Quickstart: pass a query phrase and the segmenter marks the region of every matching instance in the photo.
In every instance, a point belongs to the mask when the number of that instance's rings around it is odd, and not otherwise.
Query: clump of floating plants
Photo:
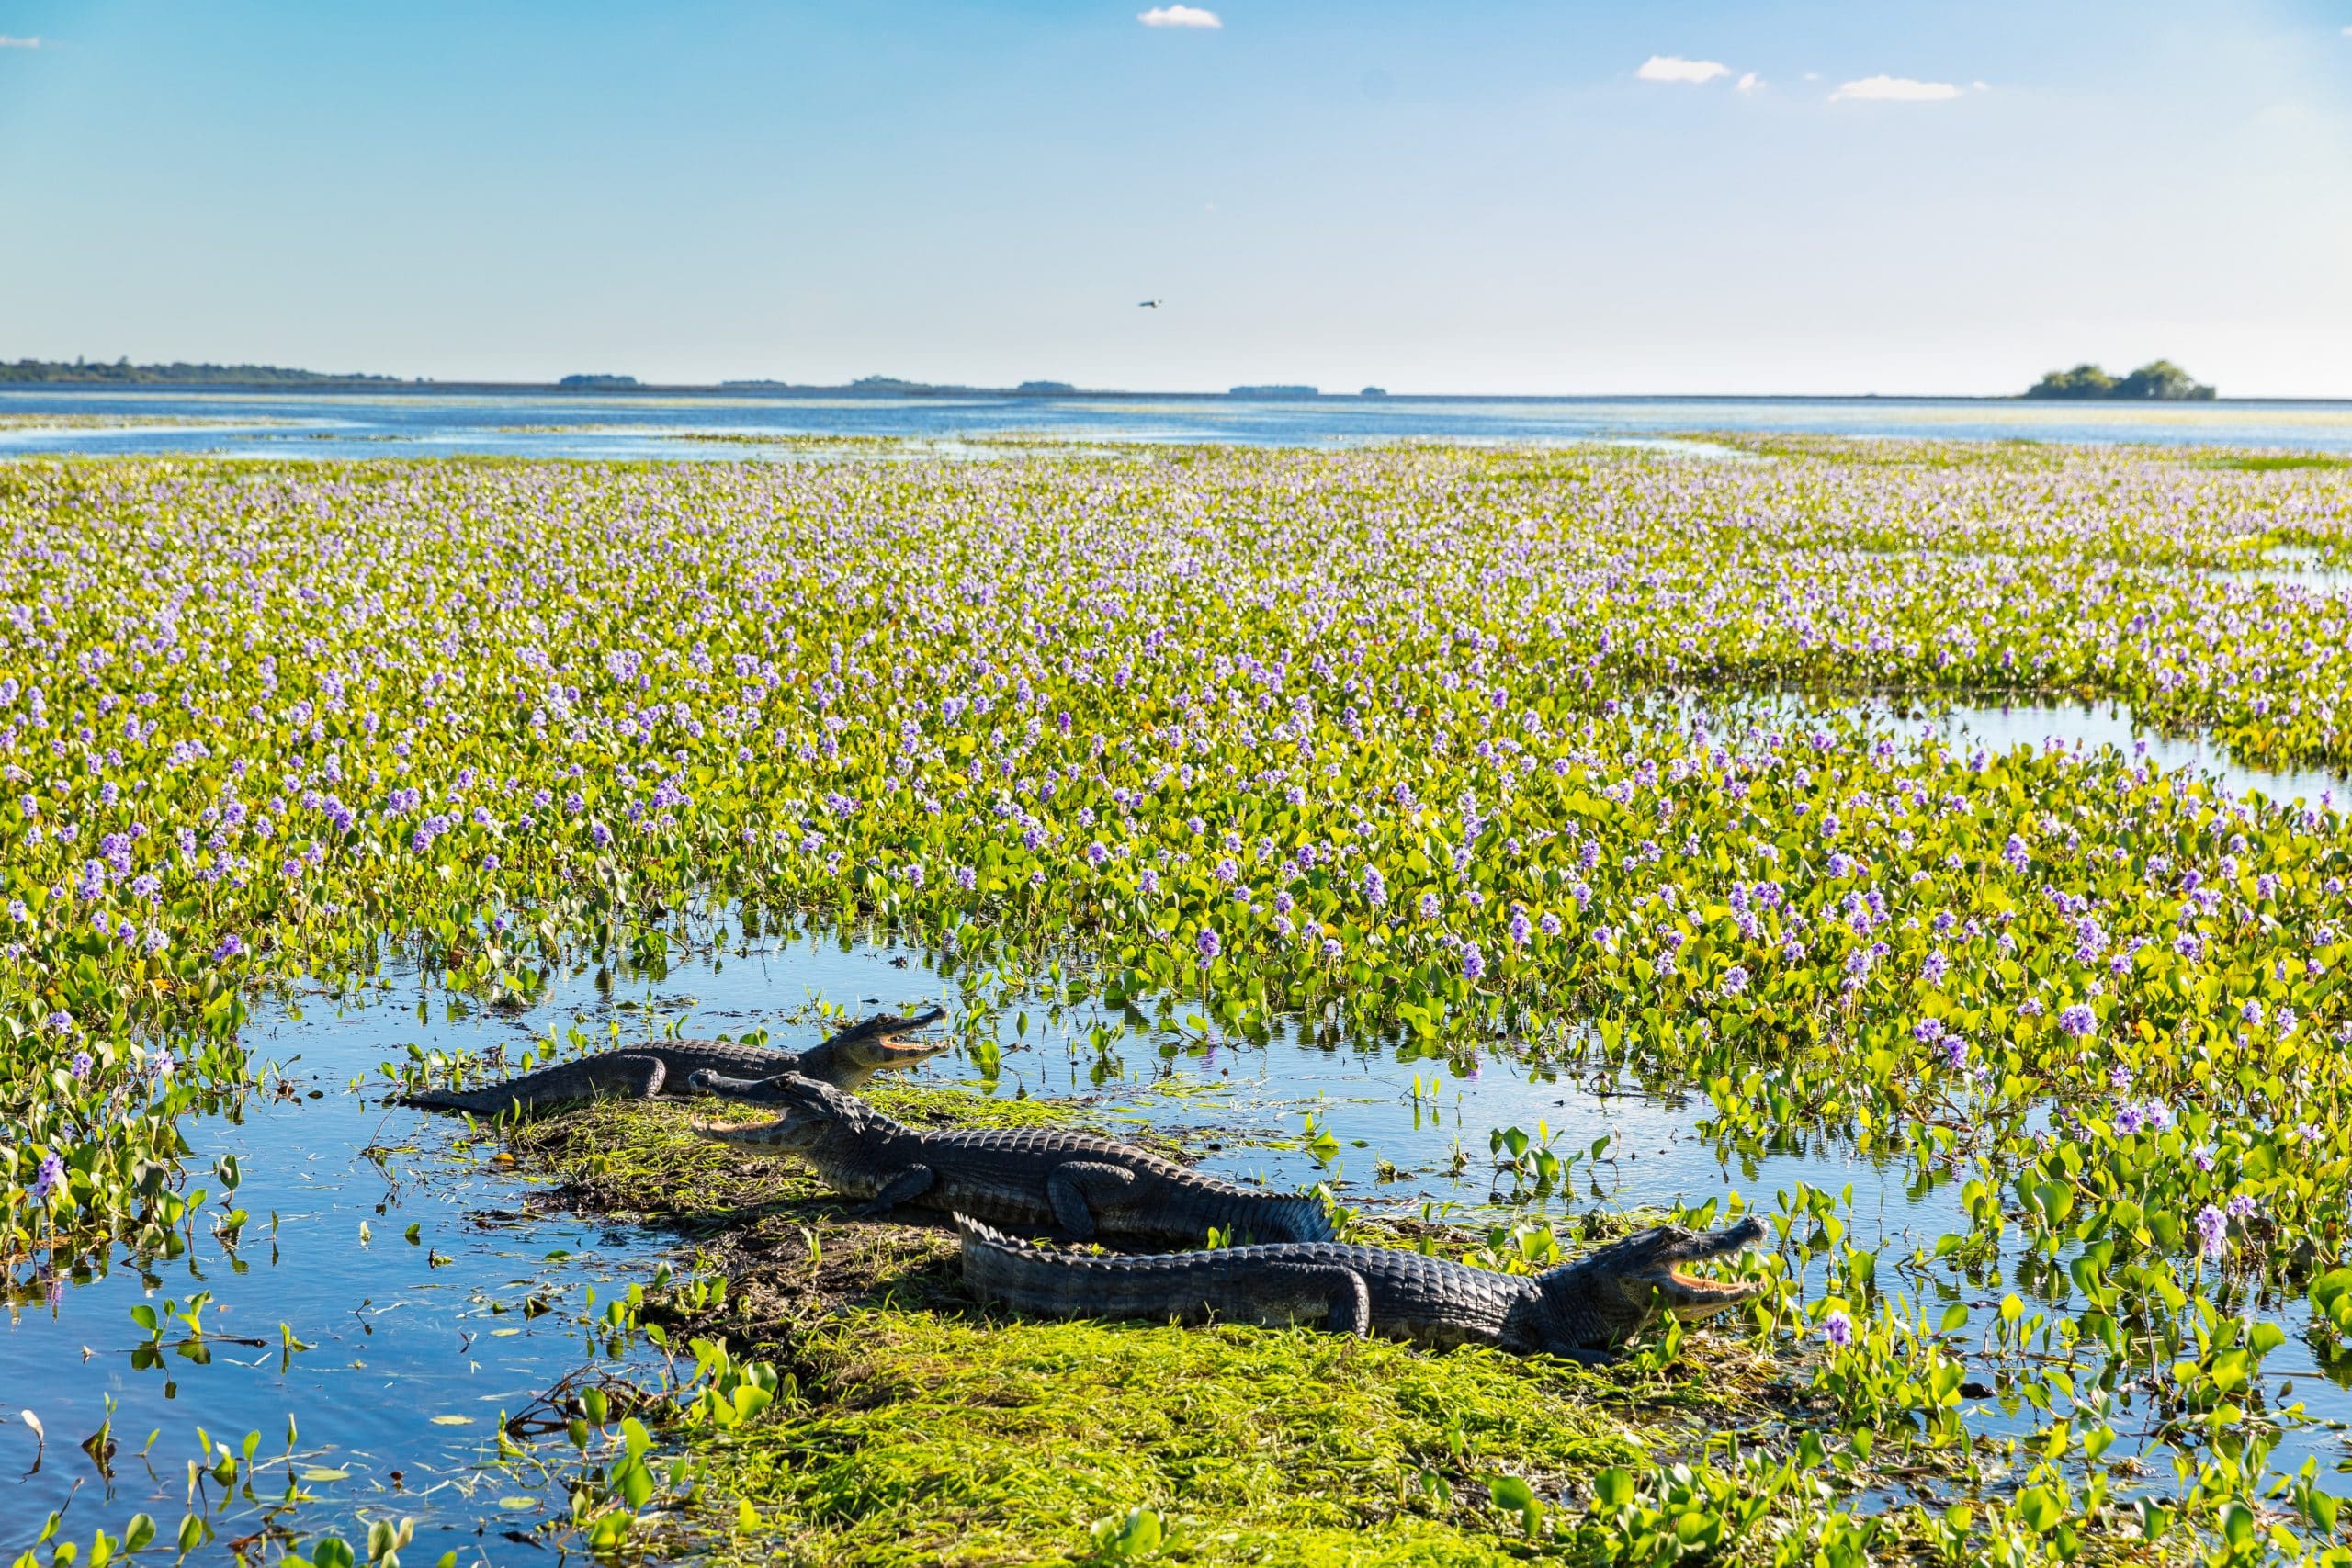
[[[0,468],[0,1255],[13,1271],[52,1269],[110,1242],[164,1251],[186,1228],[178,1121],[246,1077],[237,1031],[256,987],[356,983],[401,952],[483,998],[530,1001],[560,965],[612,955],[659,963],[668,914],[715,898],[761,919],[879,923],[956,956],[1057,961],[1071,993],[1114,1001],[1176,997],[1242,1039],[1292,1016],[1440,1048],[1577,1053],[1705,1096],[1724,1150],[1752,1157],[1829,1139],[1954,1190],[1967,1225],[1901,1257],[1853,1246],[1851,1201],[1806,1187],[1764,1203],[1777,1244],[1747,1328],[1803,1419],[1758,1434],[1690,1422],[1649,1458],[1583,1426],[1482,1446],[1442,1411],[1494,1408],[1485,1361],[1436,1372],[1415,1352],[1343,1353],[1235,1330],[1221,1371],[1178,1336],[1155,1356],[1199,1388],[1211,1448],[1247,1386],[1354,1389],[1368,1455],[1362,1496],[1336,1454],[1298,1434],[1299,1492],[1236,1468],[1237,1504],[1141,1460],[1169,1439],[1145,1417],[1035,1418],[1033,1456],[1097,1446],[1037,1506],[979,1473],[952,1505],[981,1559],[1281,1556],[1340,1561],[1335,1531],[1397,1529],[1398,1561],[1735,1552],[1759,1560],[2340,1553],[2333,1500],[2299,1401],[2263,1364],[2282,1348],[2331,1371],[2352,1327],[2344,1243],[2352,1158],[2352,839],[2331,805],[2244,799],[2126,752],[1981,748],[1837,714],[1839,697],[2101,699],[2257,764],[2352,762],[2352,600],[2240,571],[2282,546],[2320,568],[2352,560],[2352,472],[2136,452],[1786,441],[1722,464],[1588,450],[1167,454],[1145,464],[602,467],[476,463],[230,467],[169,458]],[[874,1412],[986,1373],[1131,1383],[1100,1326],[970,1326],[882,1309],[869,1345],[793,1328],[812,1378],[758,1395],[714,1451],[786,1444],[733,1473],[746,1517],[818,1532],[811,1560],[932,1561],[947,1533],[886,1534],[927,1472]],[[1536,1371],[1529,1398],[1688,1399],[1694,1376],[1670,1334],[1614,1382]],[[654,1492],[635,1478],[582,1507],[610,1545]],[[664,1497],[690,1514],[720,1486]],[[1512,1241],[1526,1267],[1559,1241]]]

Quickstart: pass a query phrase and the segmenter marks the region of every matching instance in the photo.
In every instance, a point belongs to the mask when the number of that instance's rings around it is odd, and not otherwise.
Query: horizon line
[[[1451,402],[1654,402],[1765,401],[2003,402],[2114,407],[2181,408],[2218,404],[2333,404],[2352,402],[2352,394],[2217,394],[2210,399],[2037,398],[2024,393],[1901,392],[1429,392],[1385,389],[1327,391],[1306,383],[1266,383],[1217,389],[995,386],[880,378],[841,383],[789,382],[763,377],[701,381],[565,384],[560,380],[455,379],[306,372],[294,378],[197,380],[0,379],[0,394],[32,391],[85,393],[164,393],[229,389],[294,393],[526,391],[617,397],[648,394],[850,395],[869,398],[982,397],[1039,401],[1082,398],[1212,400],[1231,401]]]

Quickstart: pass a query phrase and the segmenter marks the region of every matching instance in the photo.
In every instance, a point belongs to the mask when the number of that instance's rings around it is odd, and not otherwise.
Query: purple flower
[[[1949,1067],[1954,1071],[1965,1070],[1971,1047],[1966,1038],[1957,1033],[1951,1033],[1943,1036],[1941,1041]]]
[[[244,951],[241,938],[234,933],[229,933],[222,938],[212,953],[212,961],[216,963],[225,962],[237,956]]]
[[[69,1067],[70,1075],[78,1081],[86,1081],[94,1065],[93,1058],[88,1051],[79,1051],[74,1056]]]
[[[148,1071],[154,1077],[159,1078],[172,1076],[176,1071],[177,1062],[168,1046],[159,1047],[148,1060]]]
[[[1476,943],[1465,943],[1462,950],[1462,969],[1464,976],[1467,981],[1476,982],[1483,976],[1486,966],[1482,953]]]
[[[2195,1224],[2200,1241],[2200,1249],[2207,1258],[2220,1259],[2225,1253],[2228,1224],[2228,1218],[2222,1210],[2209,1204],[2197,1214]]]
[[[2086,1038],[2096,1032],[2098,1021],[2095,1012],[2087,1004],[2078,1003],[2063,1010],[2058,1018],[2059,1028],[2070,1037],[2079,1040]]]
[[[1098,840],[1089,844],[1083,852],[1086,859],[1091,865],[1099,868],[1110,858],[1110,852],[1106,846]]]
[[[1524,946],[1531,938],[1532,928],[1524,911],[1516,909],[1512,913],[1509,927],[1509,937],[1513,947]],[[1746,978],[1745,970],[1735,970],[1741,976],[1741,983],[1744,987]]]
[[[1204,967],[1220,954],[1222,948],[1221,939],[1218,932],[1212,928],[1203,926],[1196,940],[1196,945]]]
[[[1387,896],[1384,878],[1376,866],[1366,863],[1362,875],[1361,884],[1363,895],[1369,906],[1375,911],[1385,907]]]
[[[40,1162],[30,1195],[36,1202],[46,1203],[53,1193],[66,1183],[66,1168],[61,1157],[54,1153],[50,1153]]]
[[[1745,992],[1750,982],[1749,973],[1744,966],[1736,964],[1725,971],[1722,978],[1721,984],[1724,993],[1728,996],[1738,996]]]
[[[1823,1330],[1825,1337],[1831,1346],[1840,1349],[1849,1348],[1853,1338],[1853,1323],[1849,1314],[1842,1310],[1832,1310],[1824,1320]]]

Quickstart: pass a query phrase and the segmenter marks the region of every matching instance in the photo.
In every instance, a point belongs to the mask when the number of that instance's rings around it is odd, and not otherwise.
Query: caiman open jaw
[[[1661,1310],[1686,1323],[1699,1322],[1737,1306],[1762,1292],[1756,1281],[1715,1281],[1687,1272],[1684,1266],[1736,1254],[1764,1238],[1764,1226],[1753,1217],[1720,1231],[1701,1234],[1678,1226],[1659,1226],[1633,1235],[1544,1276],[1560,1311],[1595,1325],[1577,1330],[1614,1341],[1629,1337]]]
[[[1628,1273],[1650,1285],[1666,1309],[1683,1323],[1699,1322],[1752,1300],[1763,1290],[1759,1281],[1721,1281],[1686,1273],[1679,1265],[1735,1255],[1763,1239],[1766,1228],[1752,1216],[1736,1224],[1714,1233],[1693,1233],[1676,1227],[1663,1227],[1652,1234],[1659,1237],[1652,1256]]]
[[[827,1088],[796,1074],[782,1074],[761,1079],[741,1079],[709,1072],[696,1072],[689,1081],[695,1089],[729,1099],[778,1108],[784,1113],[772,1122],[749,1125],[697,1122],[695,1132],[712,1140],[802,1152],[815,1144],[832,1119]]]
[[[903,1041],[896,1036],[886,1036],[842,1040],[836,1048],[846,1059],[861,1066],[877,1069],[899,1069],[910,1068],[947,1052],[951,1047],[945,1043]]]
[[[1760,1293],[1762,1286],[1758,1281],[1718,1281],[1671,1271],[1659,1289],[1667,1308],[1679,1321],[1689,1323],[1700,1322],[1747,1303]]]

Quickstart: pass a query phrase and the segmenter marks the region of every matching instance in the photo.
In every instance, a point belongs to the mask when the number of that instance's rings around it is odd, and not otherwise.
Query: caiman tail
[[[666,1086],[666,1064],[658,1055],[618,1051],[557,1065],[512,1079],[469,1089],[429,1089],[389,1097],[388,1103],[492,1116],[518,1112],[526,1116],[546,1108],[607,1096],[651,1098]]]
[[[1333,1241],[1335,1237],[1328,1209],[1319,1193],[1280,1196],[1242,1189],[1229,1216],[1210,1220],[1224,1234],[1229,1246],[1261,1243]]]
[[[977,1296],[1028,1314],[1062,1317],[1200,1322],[1215,1319],[1260,1324],[1323,1323],[1345,1332],[1364,1333],[1367,1316],[1362,1281],[1338,1269],[1273,1262],[1229,1248],[1137,1257],[1095,1256],[1021,1247],[967,1215],[957,1213],[964,1281]]]

